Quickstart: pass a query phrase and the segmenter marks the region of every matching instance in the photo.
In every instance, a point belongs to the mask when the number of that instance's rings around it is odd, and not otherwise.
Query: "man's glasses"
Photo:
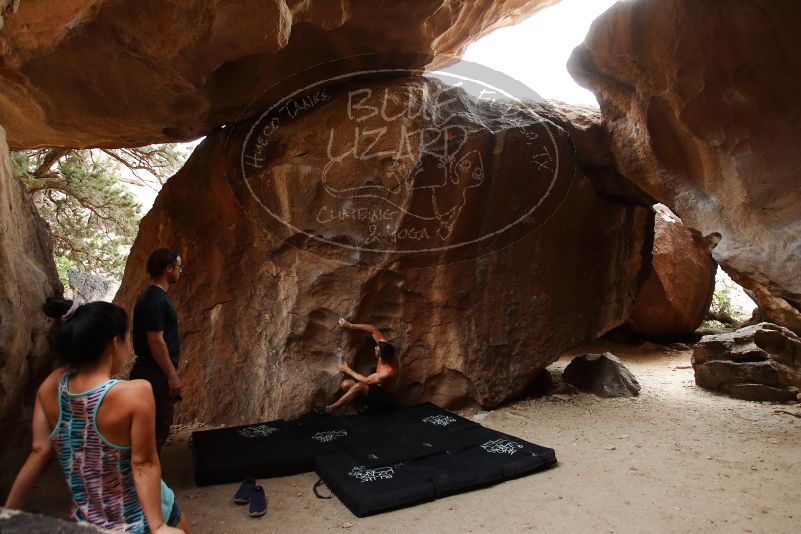
[[[181,272],[182,272],[183,268],[183,265],[179,264],[173,264],[173,268],[174,267]]]

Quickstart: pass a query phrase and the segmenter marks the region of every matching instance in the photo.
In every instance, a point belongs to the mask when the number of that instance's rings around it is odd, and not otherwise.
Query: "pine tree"
[[[140,204],[124,183],[147,186],[158,190],[182,165],[187,157],[181,147],[171,144],[137,148],[115,149],[40,149],[11,153],[15,170],[23,181],[39,213],[48,224],[54,241],[54,255],[60,276],[64,282],[69,267],[117,279],[121,278],[130,247],[133,243],[142,214]]]

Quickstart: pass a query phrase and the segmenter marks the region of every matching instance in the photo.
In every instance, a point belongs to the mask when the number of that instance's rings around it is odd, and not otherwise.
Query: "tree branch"
[[[51,168],[58,160],[72,151],[72,149],[64,148],[53,148],[46,153],[36,170],[32,174],[35,179],[42,179],[45,173],[50,173]]]
[[[28,193],[35,193],[41,191],[58,191],[75,199],[81,206],[90,211],[99,218],[105,221],[113,220],[112,218],[102,214],[100,210],[108,206],[108,203],[99,204],[93,201],[88,197],[79,193],[67,185],[66,182],[60,179],[43,179],[41,185],[30,189]],[[50,196],[51,201],[56,201]]]
[[[734,326],[740,323],[734,318],[728,313],[720,311],[715,311],[710,309],[707,313],[705,319],[719,322],[723,324]]]

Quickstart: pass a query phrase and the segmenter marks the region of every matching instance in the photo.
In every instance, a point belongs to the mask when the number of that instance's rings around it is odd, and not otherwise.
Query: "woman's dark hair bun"
[[[97,301],[82,304],[76,308],[68,320],[56,322],[54,345],[61,360],[72,366],[78,366],[99,360],[114,338],[124,338],[128,335],[129,322],[127,313],[120,306],[107,302]],[[43,306],[44,313],[51,317],[59,318],[70,310],[74,301],[57,298],[48,298]]]
[[[53,318],[59,318],[65,314],[69,310],[72,305],[73,301],[55,297],[49,297],[43,305],[43,310],[46,315]]]

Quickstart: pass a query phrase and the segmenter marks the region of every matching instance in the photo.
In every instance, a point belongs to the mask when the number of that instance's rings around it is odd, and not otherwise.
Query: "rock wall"
[[[425,185],[439,181],[442,160],[428,163],[419,159],[397,168],[391,158],[362,160],[347,158],[330,167],[329,131],[350,132],[342,95],[336,95],[326,105],[282,125],[272,137],[269,161],[246,181],[235,177],[242,160],[226,148],[239,143],[224,128],[207,137],[180,172],[168,181],[151,211],[142,221],[116,301],[129,308],[147,281],[144,266],[148,253],[159,246],[178,247],[186,266],[182,280],[170,291],[181,319],[183,363],[180,370],[187,387],[179,419],[229,423],[298,415],[333,395],[341,376],[336,371],[336,349],[343,348],[347,359],[364,370],[373,362],[362,336],[344,333],[335,326],[340,315],[355,321],[376,323],[398,347],[402,373],[396,393],[403,402],[430,400],[448,406],[494,406],[520,393],[539,370],[558,358],[563,349],[599,335],[625,321],[641,281],[642,251],[652,228],[650,210],[603,200],[579,170],[573,177],[573,158],[565,128],[549,123],[563,145],[568,181],[541,225],[523,230],[510,244],[497,240],[465,257],[420,252],[428,263],[422,265],[403,256],[400,243],[396,252],[369,252],[370,225],[358,220],[359,206],[379,209],[391,200],[406,213],[399,225],[423,212],[432,195]],[[545,132],[537,114],[521,127],[521,116],[508,120],[462,96],[447,106],[472,132],[459,154],[481,154],[483,182],[472,195],[469,182],[437,199],[440,209],[460,198],[462,212],[441,237],[437,223],[429,227],[431,242],[449,243],[488,229],[526,196],[519,182],[531,177],[525,140]],[[404,183],[398,195],[356,205],[358,194],[339,200],[352,208],[330,225],[316,226],[334,191],[377,186],[373,180],[396,183]],[[435,83],[422,78],[374,85],[376,95],[385,89],[402,101],[405,93]],[[392,124],[385,138],[396,139],[397,132],[419,130],[421,116]],[[262,210],[265,205],[294,223],[294,231]],[[333,245],[339,245],[362,244],[358,251]]]
[[[801,333],[801,189],[798,184],[799,155],[801,151],[801,124],[795,111],[801,106],[801,36],[797,27],[801,17],[801,3],[779,0],[750,1],[643,0],[617,3],[595,21],[583,44],[575,50],[567,67],[578,82],[596,92],[610,136],[616,168],[629,180],[675,212],[687,226],[719,242],[711,252],[716,262],[740,284],[753,291],[770,320]]]
[[[539,370],[556,360],[564,349],[598,336],[625,321],[642,279],[643,252],[653,225],[651,210],[602,198],[574,162],[588,156],[573,155],[564,123],[545,122],[530,111],[503,115],[488,103],[475,103],[458,90],[456,99],[442,108],[422,98],[423,113],[392,122],[371,149],[382,157],[352,158],[354,126],[349,120],[342,93],[307,114],[282,122],[262,154],[264,165],[245,178],[239,176],[241,137],[228,126],[205,138],[182,170],[167,182],[150,213],[142,220],[116,301],[129,309],[148,280],[143,268],[148,254],[160,245],[178,248],[185,263],[184,275],[170,293],[180,317],[183,362],[179,370],[187,387],[178,419],[229,423],[295,416],[332,397],[342,376],[336,372],[336,349],[343,348],[347,360],[364,371],[374,362],[363,336],[343,332],[336,327],[338,317],[377,324],[397,346],[402,369],[396,395],[404,402],[429,400],[451,407],[479,406],[490,408],[519,394]],[[546,201],[547,215],[520,219],[523,231],[502,233],[466,256],[449,256],[441,247],[490,231],[539,191],[532,161],[550,131],[562,156],[559,195]],[[431,159],[414,148],[409,159],[384,154],[403,132],[422,131],[445,113],[469,133],[458,151]],[[421,250],[410,259],[398,231],[395,251],[374,251],[372,223],[383,228],[382,209],[394,205],[391,225],[396,229],[414,220],[430,220],[426,244],[439,243],[439,252]],[[369,85],[374,94],[388,94],[392,102],[404,102],[417,91],[438,85],[421,77]],[[433,207],[458,214],[445,224],[429,216]],[[331,133],[347,133],[342,141],[332,141]]]
[[[686,228],[681,221],[663,205],[657,203],[650,274],[638,295],[631,315],[625,326],[636,333],[647,337],[664,338],[687,336],[702,324],[710,305],[714,291],[717,266],[710,254],[708,244],[700,237]]]
[[[46,297],[62,292],[52,254],[52,244],[45,224],[28,198],[23,185],[13,173],[5,140],[5,132],[0,126],[0,219],[2,226],[0,233],[0,329],[0,436],[0,494],[5,494],[21,463],[30,451],[30,423],[34,398],[38,386],[52,367],[53,361],[47,338],[52,321],[46,318],[41,309]]]
[[[5,15],[0,41],[0,123],[6,126],[12,148],[48,146],[138,146],[159,142],[185,141],[199,137],[219,125],[235,121],[244,107],[277,82],[318,64],[351,57],[339,70],[373,66],[406,68],[432,66],[455,60],[469,43],[501,26],[512,24],[559,0],[488,0],[457,2],[450,0],[416,0],[412,2],[344,0],[215,1],[195,0],[168,2],[157,0],[25,0]],[[383,54],[377,64],[361,54]],[[401,55],[410,52],[420,55],[411,61]]]

